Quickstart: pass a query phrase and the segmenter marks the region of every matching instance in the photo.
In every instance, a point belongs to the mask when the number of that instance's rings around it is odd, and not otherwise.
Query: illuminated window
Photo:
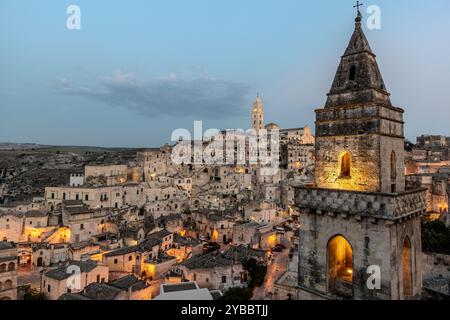
[[[343,282],[348,283],[352,283],[353,277],[353,253],[350,244],[343,236],[337,235],[330,240],[328,244],[328,287],[330,291],[337,291],[335,290],[341,286],[339,284]]]
[[[349,153],[348,152],[344,152],[341,157],[340,162],[340,178],[350,178],[351,176],[351,157]]]

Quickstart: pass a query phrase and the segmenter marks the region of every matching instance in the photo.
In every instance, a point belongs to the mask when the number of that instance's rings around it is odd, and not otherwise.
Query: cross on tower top
[[[363,3],[360,3],[358,0],[356,4],[357,5],[352,6],[357,9],[358,15],[360,12],[359,7],[363,6]]]

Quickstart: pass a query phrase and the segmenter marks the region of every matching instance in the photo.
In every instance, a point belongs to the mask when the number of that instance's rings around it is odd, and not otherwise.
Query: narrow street
[[[253,296],[251,300],[271,300],[272,298],[271,293],[275,292],[274,291],[274,283],[283,273],[287,271],[289,259],[288,258],[288,254],[289,250],[286,249],[281,252],[274,252],[273,255],[274,260],[269,263],[264,283],[261,287],[255,288]]]

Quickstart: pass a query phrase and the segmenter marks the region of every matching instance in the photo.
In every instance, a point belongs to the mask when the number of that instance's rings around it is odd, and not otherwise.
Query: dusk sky
[[[0,0],[0,142],[29,142],[58,145],[86,145],[112,147],[151,147],[169,143],[172,130],[179,128],[193,129],[193,120],[204,120],[204,129],[249,128],[251,107],[257,92],[261,95],[265,110],[266,123],[274,122],[285,128],[314,126],[314,110],[323,106],[340,60],[354,28],[354,0],[301,1],[297,0],[94,0],[42,0],[38,1]],[[450,135],[450,17],[450,0],[363,1],[362,14],[367,17],[366,8],[373,3],[381,8],[382,30],[370,30],[364,25],[366,35],[377,58],[386,85],[394,105],[405,109],[406,137],[414,141],[416,136],[424,133]],[[81,30],[70,30],[66,27],[67,7],[73,3],[81,8]]]

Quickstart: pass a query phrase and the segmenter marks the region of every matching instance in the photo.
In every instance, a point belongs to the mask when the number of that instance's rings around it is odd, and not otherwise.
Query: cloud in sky
[[[241,83],[207,77],[193,78],[181,78],[174,74],[148,81],[144,81],[129,73],[117,73],[114,77],[100,77],[97,86],[87,87],[74,86],[68,79],[61,79],[59,83],[60,92],[67,95],[79,96],[113,106],[125,108],[146,117],[186,117],[200,119],[212,119],[232,117],[241,115],[245,113],[248,102],[246,98],[250,88],[248,85]]]

